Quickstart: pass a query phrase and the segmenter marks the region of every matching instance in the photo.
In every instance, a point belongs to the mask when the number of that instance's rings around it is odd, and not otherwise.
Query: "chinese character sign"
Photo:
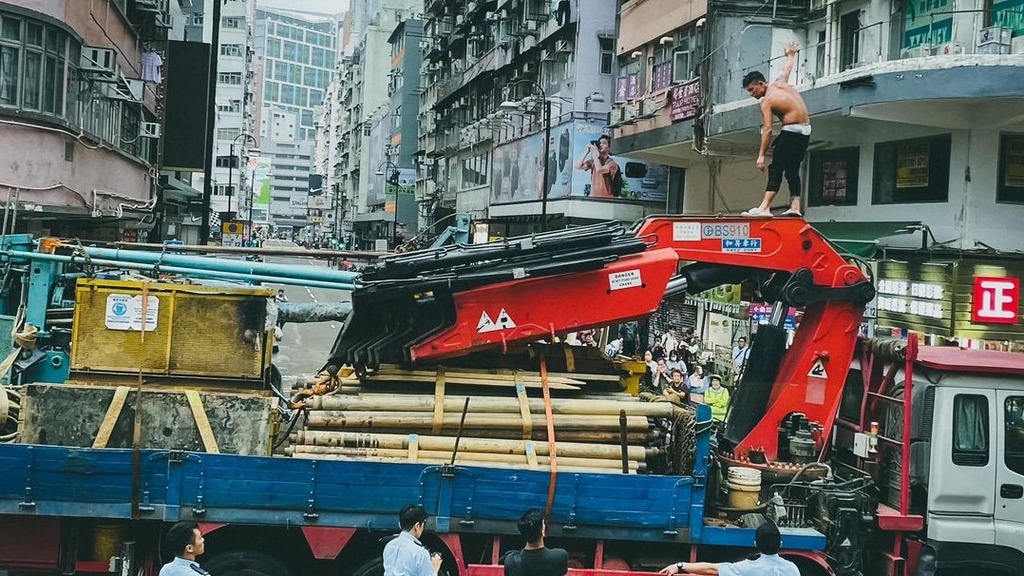
[[[629,77],[621,77],[616,80],[615,102],[619,103],[626,102],[628,98],[629,82]]]
[[[698,78],[672,88],[671,97],[670,117],[673,122],[685,120],[696,117],[699,111],[700,99],[700,83]]]
[[[628,77],[628,88],[627,99],[633,100],[639,97],[640,89],[639,74],[630,74]]]
[[[1016,324],[1018,320],[1018,314],[1020,302],[1020,282],[1018,278],[994,277],[974,277],[972,308],[972,321],[976,323],[993,324]]]

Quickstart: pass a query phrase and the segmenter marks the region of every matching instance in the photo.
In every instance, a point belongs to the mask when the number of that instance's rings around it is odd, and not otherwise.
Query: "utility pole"
[[[204,168],[204,185],[202,201],[202,214],[200,234],[200,244],[204,245],[208,244],[211,233],[211,214],[213,191],[212,173],[214,164],[216,109],[215,105],[218,76],[219,43],[222,0],[208,0],[213,2],[211,49],[210,56],[209,84],[207,98],[206,150]]]

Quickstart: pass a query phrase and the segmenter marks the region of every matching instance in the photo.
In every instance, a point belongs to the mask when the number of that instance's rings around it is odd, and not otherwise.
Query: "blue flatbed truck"
[[[698,433],[694,474],[687,476],[563,473],[554,478],[549,472],[456,466],[261,457],[158,450],[102,449],[15,444],[0,445],[0,569],[53,574],[135,573],[154,574],[162,561],[158,539],[169,521],[198,520],[206,533],[207,553],[202,564],[214,574],[283,575],[350,574],[364,576],[380,573],[380,538],[397,530],[397,510],[408,503],[422,504],[430,516],[426,546],[443,553],[448,574],[482,573],[507,548],[517,546],[516,521],[527,508],[545,508],[551,483],[556,485],[551,502],[550,541],[569,549],[583,573],[651,571],[670,561],[692,558],[735,559],[752,546],[753,530],[706,523],[707,474],[710,457],[710,432]],[[806,567],[821,566],[816,555],[826,544],[823,534],[804,528],[783,530],[786,550]],[[700,405],[697,420],[709,421],[709,409]],[[115,544],[113,559],[105,558],[104,544]]]

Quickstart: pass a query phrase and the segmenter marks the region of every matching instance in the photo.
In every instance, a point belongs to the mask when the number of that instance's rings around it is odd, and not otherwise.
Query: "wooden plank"
[[[190,407],[202,440],[207,453],[219,453],[220,451],[198,391],[194,390],[186,390],[185,394]]]
[[[119,386],[115,391],[114,395],[102,421],[96,437],[92,445],[93,448],[105,448],[109,442],[110,436],[123,408],[128,395],[129,389],[127,386]]]

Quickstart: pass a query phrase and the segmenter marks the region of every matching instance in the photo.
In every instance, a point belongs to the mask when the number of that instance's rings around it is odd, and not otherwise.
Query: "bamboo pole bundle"
[[[423,412],[312,410],[307,417],[307,422],[310,427],[321,428],[373,428],[380,427],[426,429],[431,429],[435,419],[431,413]],[[525,427],[523,416],[516,414],[482,414],[470,412],[466,415],[465,428],[522,430],[526,427],[535,428],[542,428],[547,424],[544,415],[532,415]],[[559,414],[554,419],[556,427],[578,431],[619,430],[619,418],[615,416],[595,415]],[[626,429],[632,431],[645,431],[649,429],[649,423],[646,417],[638,416],[627,416]],[[441,416],[440,423],[442,429],[457,429],[460,423],[461,415],[457,413],[448,413]]]
[[[360,394],[359,396],[323,396],[311,398],[307,405],[310,410],[344,411],[376,411],[381,410],[407,412],[434,412],[436,404],[435,396],[417,395]],[[627,415],[666,418],[671,417],[674,407],[670,402],[625,402],[614,400],[577,399],[552,399],[552,413],[563,415],[601,415],[616,416],[624,409]],[[469,413],[503,413],[520,414],[520,404],[515,397],[474,397],[470,401]],[[465,401],[466,396],[445,396],[442,406],[445,413],[452,413],[460,411]],[[528,401],[530,413],[542,413],[544,409],[543,399],[532,399]]]
[[[293,434],[291,438],[294,444],[313,446],[362,449],[363,448],[409,450],[413,434],[386,434],[355,432],[317,431],[304,430]],[[459,451],[526,456],[526,442],[521,440],[495,439],[464,437],[460,440]],[[616,445],[570,442],[558,442],[558,455],[570,457],[621,460],[621,448]],[[414,435],[419,450],[452,452],[455,444],[455,437]],[[627,457],[632,460],[640,461],[659,455],[660,449],[634,445],[628,447]],[[537,456],[549,456],[549,447],[545,441],[532,444]]]
[[[438,451],[417,451],[412,459],[408,450],[368,448],[342,448],[301,445],[286,448],[286,453],[292,454],[331,455],[361,458],[383,458],[422,463],[442,463],[451,461],[452,452]],[[501,463],[513,465],[529,466],[529,461],[525,456],[513,457],[503,454],[477,453],[463,452],[461,450],[456,456],[456,463],[481,463],[490,464]],[[571,457],[558,454],[558,465],[610,470],[621,470],[621,462],[617,460]],[[550,466],[550,457],[537,455],[536,459],[538,466]],[[629,466],[631,470],[639,469],[641,463],[631,459]]]
[[[324,460],[353,460],[375,462],[410,463],[409,459],[361,456],[348,456],[337,454],[318,454],[296,453],[291,457],[307,459]],[[457,464],[477,466],[491,468],[514,469],[523,469],[527,467],[519,463],[475,461],[458,458]],[[568,466],[561,463],[563,459],[559,458],[558,471],[564,473],[611,473],[613,469],[588,466]],[[637,464],[637,468],[630,468],[630,473],[646,472],[645,464]],[[537,471],[549,471],[549,465],[538,465]],[[616,469],[621,471],[621,466]]]
[[[576,431],[568,430],[558,432],[557,438],[559,446],[564,442],[573,442],[620,445],[620,433],[616,431]],[[500,439],[508,439],[517,440],[522,439],[523,435],[521,429],[511,430],[489,429],[467,429],[463,430],[463,438]],[[648,430],[641,432],[627,432],[627,438],[629,445],[645,446],[650,445],[660,445],[666,439],[662,432],[655,430]],[[456,429],[444,429],[435,434],[428,427],[420,430],[404,428],[373,428],[372,433],[407,435],[411,433],[426,433],[449,437],[455,437]],[[534,441],[547,441],[547,431],[543,428],[539,429],[535,428],[529,436]],[[350,430],[351,433],[367,433],[371,430]],[[307,426],[307,431],[329,431],[320,429],[315,430]],[[342,430],[329,430],[338,432]]]

